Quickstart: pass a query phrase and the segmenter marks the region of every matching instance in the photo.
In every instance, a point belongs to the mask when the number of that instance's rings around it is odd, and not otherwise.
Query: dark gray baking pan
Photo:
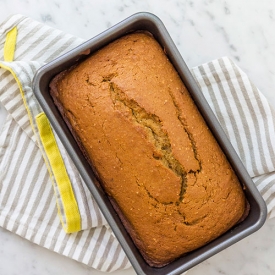
[[[242,163],[235,152],[202,94],[176,47],[170,37],[165,27],[157,17],[149,13],[137,13],[58,58],[39,69],[33,81],[33,86],[34,92],[38,100],[79,171],[81,175],[98,204],[132,264],[135,270],[139,274],[163,275],[166,274],[180,274],[259,229],[265,223],[267,212],[266,205],[252,181]],[[212,132],[226,155],[241,182],[245,187],[245,192],[251,208],[248,217],[242,222],[226,233],[210,243],[178,259],[166,266],[161,268],[155,268],[151,267],[146,263],[130,238],[104,192],[99,186],[91,168],[82,154],[70,132],[54,104],[49,92],[49,82],[56,74],[74,64],[79,60],[85,57],[88,52],[92,53],[112,41],[125,34],[137,30],[145,30],[151,32],[162,46],[179,74],[194,100]]]

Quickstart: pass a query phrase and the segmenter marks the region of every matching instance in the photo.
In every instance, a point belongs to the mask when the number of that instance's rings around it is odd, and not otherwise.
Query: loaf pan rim
[[[68,152],[72,158],[80,173],[110,225],[137,273],[146,275],[153,274],[165,274],[174,275],[179,274],[217,253],[236,242],[251,234],[257,230],[264,224],[267,214],[266,204],[251,179],[221,127],[204,97],[200,91],[191,73],[187,67],[166,29],[160,19],[151,13],[145,12],[141,12],[133,15],[91,39],[83,43],[79,46],[50,62],[39,69],[36,74],[33,81],[33,86],[34,94]],[[78,165],[79,157],[74,150],[72,146],[68,141],[64,140],[64,132],[60,127],[58,120],[50,108],[41,91],[42,86],[45,91],[45,75],[51,73],[55,75],[61,67],[72,59],[76,59],[85,56],[84,52],[92,47],[97,43],[116,33],[121,31],[131,24],[142,21],[151,22],[152,26],[160,31],[159,33],[169,46],[166,50],[170,59],[172,54],[176,60],[172,64],[178,63],[176,68],[182,79],[182,74],[184,74],[184,82],[188,89],[194,90],[196,94],[194,101],[198,104],[203,105],[204,111],[209,116],[207,120],[213,120],[218,129],[217,131],[221,136],[229,152],[231,160],[235,163],[234,171],[238,165],[239,172],[242,176],[242,182],[248,183],[246,186],[253,196],[258,208],[258,216],[255,222],[245,230],[223,242],[212,247],[211,246],[216,240],[205,246],[210,248],[196,256],[179,266],[169,269],[170,264],[162,268],[148,268],[137,258],[136,251],[129,246],[129,241],[122,232],[121,223],[119,226],[116,219],[106,207],[106,202],[101,199],[101,195],[96,186],[91,185],[91,181],[89,173]],[[182,257],[175,261],[180,261]],[[202,107],[200,106],[200,112]]]

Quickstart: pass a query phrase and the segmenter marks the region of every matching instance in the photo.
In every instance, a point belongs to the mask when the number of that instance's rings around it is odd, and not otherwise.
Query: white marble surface
[[[0,0],[0,21],[4,21],[11,14],[20,13],[44,23],[83,38],[88,39],[130,15],[140,11],[149,11],[159,16],[166,26],[179,49],[188,66],[192,67],[219,57],[226,55],[232,58],[250,77],[275,108],[275,34],[275,0],[233,0],[229,1],[219,0],[152,0],[148,1],[136,0],[129,1],[115,0],[63,0]],[[262,274],[268,275],[275,274],[275,219],[269,221],[256,233],[199,265],[187,273],[191,275],[208,274],[214,275],[223,274],[253,275]],[[83,265],[30,243],[15,235],[0,228],[0,274],[56,275],[63,274],[71,275],[102,274]],[[0,128],[6,114],[0,105]],[[114,273],[128,275],[135,274],[133,270],[128,270]]]

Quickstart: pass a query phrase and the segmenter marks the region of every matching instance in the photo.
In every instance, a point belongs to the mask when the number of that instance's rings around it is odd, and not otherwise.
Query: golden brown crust
[[[74,68],[59,75],[51,83],[51,93],[59,109],[83,148],[88,159],[95,169],[107,193],[111,198],[125,226],[148,263],[153,266],[163,266],[184,254],[204,245],[224,233],[241,219],[246,208],[245,196],[238,180],[227,160],[205,123],[177,73],[159,45],[152,36],[144,33],[133,33],[119,39],[100,50]]]

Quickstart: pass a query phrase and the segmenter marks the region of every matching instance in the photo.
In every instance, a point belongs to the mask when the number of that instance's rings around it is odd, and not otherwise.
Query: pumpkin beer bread
[[[246,210],[246,201],[241,185],[221,149],[212,135],[176,71],[158,42],[148,33],[136,32],[118,39],[93,54],[72,68],[57,75],[50,84],[50,92],[60,112],[71,130],[79,145],[95,172],[104,189],[110,198],[124,225],[143,256],[151,266],[160,267],[165,265],[184,254],[202,246],[221,235],[241,220]]]

